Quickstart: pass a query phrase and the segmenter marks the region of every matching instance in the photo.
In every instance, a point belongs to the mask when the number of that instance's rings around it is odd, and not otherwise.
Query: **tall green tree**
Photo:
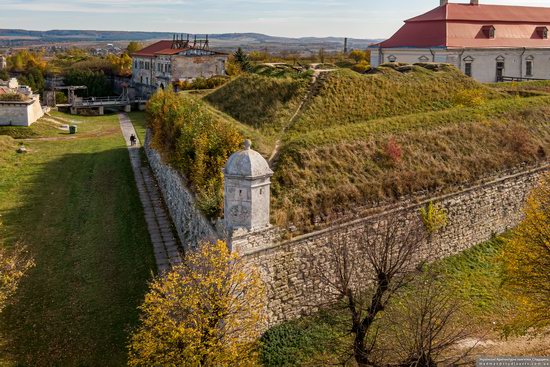
[[[135,41],[131,41],[128,45],[126,50],[128,55],[130,55],[142,49],[143,47],[141,43]]]
[[[99,97],[113,95],[113,91],[112,84],[103,71],[81,70],[73,69],[66,74],[64,80],[66,85],[83,85],[87,87],[87,95],[92,96]]]
[[[249,58],[247,54],[239,47],[233,56],[235,61],[240,67],[242,71],[249,71],[251,67]]]

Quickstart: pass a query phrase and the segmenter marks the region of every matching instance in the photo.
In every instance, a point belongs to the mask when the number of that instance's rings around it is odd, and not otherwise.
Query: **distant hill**
[[[80,42],[93,43],[129,41],[149,41],[161,39],[171,39],[174,33],[166,32],[134,32],[112,31],[82,30],[62,30],[36,31],[17,29],[0,29],[0,46],[9,47],[58,43],[76,43]],[[242,47],[250,49],[256,49],[260,47],[271,47],[278,48],[287,47],[292,50],[299,48],[337,50],[343,47],[344,38],[332,37],[319,38],[313,37],[293,38],[277,37],[256,33],[228,33],[224,34],[209,34],[213,46],[226,48]],[[348,42],[349,48],[365,48],[369,45],[381,41],[377,39],[354,39],[350,38]]]

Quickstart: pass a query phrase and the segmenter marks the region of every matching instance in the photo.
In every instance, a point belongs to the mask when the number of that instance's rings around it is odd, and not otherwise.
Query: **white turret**
[[[234,153],[229,159],[223,171],[224,175],[224,208],[225,224],[228,230],[232,231],[241,228],[251,231],[263,229],[270,226],[270,179],[273,173],[265,159],[257,152],[251,149],[251,144],[250,140],[246,140],[244,146],[244,150]]]

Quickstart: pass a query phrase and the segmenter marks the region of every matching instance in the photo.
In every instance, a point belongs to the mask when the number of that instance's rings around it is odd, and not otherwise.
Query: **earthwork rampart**
[[[231,244],[249,263],[258,267],[268,288],[269,324],[275,324],[315,310],[322,296],[322,284],[314,278],[315,266],[325,261],[331,238],[336,234],[343,235],[355,232],[368,225],[374,225],[385,217],[402,211],[412,216],[431,201],[447,211],[448,225],[423,244],[421,256],[434,260],[455,254],[490,239],[492,235],[502,233],[518,224],[522,217],[522,209],[529,193],[549,169],[549,165],[536,166],[445,195],[408,202],[385,208],[377,213],[292,238],[285,232],[274,227],[257,232],[235,232],[231,239]],[[187,245],[194,245],[203,240],[223,238],[214,227],[196,208],[192,193],[186,188],[183,178],[174,170],[162,162],[160,155],[150,147],[147,139],[146,152],[182,242]]]

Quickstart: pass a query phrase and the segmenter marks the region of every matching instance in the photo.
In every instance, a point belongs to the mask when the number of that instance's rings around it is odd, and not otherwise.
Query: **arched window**
[[[393,55],[389,55],[391,56],[388,56],[388,61],[392,63],[397,61],[397,57]]]

